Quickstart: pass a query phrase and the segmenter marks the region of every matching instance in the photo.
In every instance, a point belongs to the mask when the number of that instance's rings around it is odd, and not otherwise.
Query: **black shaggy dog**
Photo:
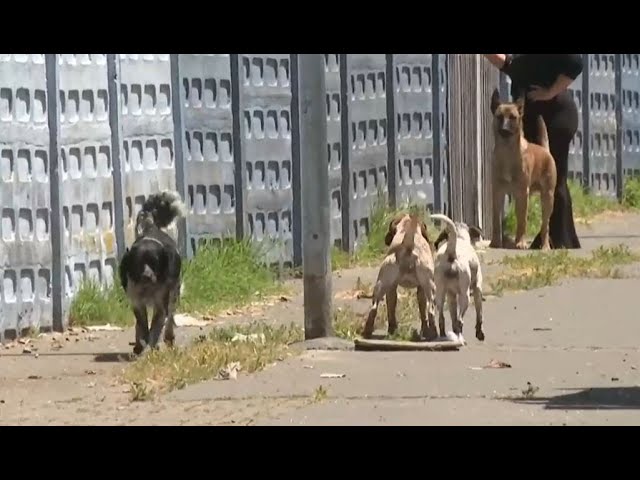
[[[136,218],[135,234],[136,238],[131,248],[127,249],[120,262],[119,269],[121,284],[132,304],[136,320],[134,355],[139,355],[147,347],[156,348],[165,323],[164,342],[172,346],[175,338],[174,329],[175,325],[174,316],[175,306],[180,294],[181,286],[181,266],[182,260],[175,241],[162,229],[168,226],[177,218],[185,216],[186,209],[178,193],[170,191],[166,191],[149,196]],[[148,326],[147,307],[153,307],[154,312],[150,331]]]

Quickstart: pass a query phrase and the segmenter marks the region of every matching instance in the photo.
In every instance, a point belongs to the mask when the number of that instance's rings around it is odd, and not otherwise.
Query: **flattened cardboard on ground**
[[[465,345],[461,342],[455,341],[417,342],[376,339],[364,339],[358,338],[354,340],[355,351],[457,351]]]

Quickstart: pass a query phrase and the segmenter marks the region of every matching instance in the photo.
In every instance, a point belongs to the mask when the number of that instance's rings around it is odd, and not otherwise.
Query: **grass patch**
[[[217,328],[207,335],[202,335],[191,344],[183,347],[165,348],[149,351],[125,369],[122,379],[130,385],[131,400],[146,400],[159,393],[181,388],[194,383],[214,378],[220,374],[222,369],[237,362],[242,373],[250,373],[262,370],[268,365],[283,360],[295,352],[289,345],[303,340],[303,331],[300,326],[292,325],[275,327],[256,322],[248,325]]]
[[[247,239],[242,241],[226,240],[219,245],[207,244],[200,247],[193,258],[185,262],[183,270],[184,292],[179,305],[180,311],[198,314],[214,314],[224,309],[240,306],[283,291],[283,284],[278,281],[276,273],[261,261],[263,257],[258,245]]]
[[[632,210],[640,209],[640,177],[626,177],[625,182],[622,198],[622,206],[627,209],[634,209]]]
[[[549,252],[535,252],[524,255],[508,256],[502,259],[501,263],[509,268],[506,272],[500,275],[497,279],[490,282],[491,294],[500,295],[506,291],[530,290],[556,284],[559,280],[570,277],[595,278],[621,278],[619,267],[635,261],[640,260],[640,256],[632,251],[625,245],[620,244],[612,247],[600,247],[588,256],[579,256],[571,255],[568,250],[557,250]]]
[[[92,280],[83,281],[71,304],[69,312],[69,326],[81,326],[110,324],[120,326],[125,326],[133,324],[133,314],[124,291],[121,286],[119,279],[116,275],[112,285],[105,287]]]
[[[416,213],[420,215],[424,218],[430,233],[435,232],[433,223],[429,222],[425,213],[425,208],[414,205],[407,205],[397,209],[393,209],[388,206],[386,195],[379,193],[372,205],[369,221],[370,228],[368,236],[361,242],[353,253],[346,252],[340,248],[334,246],[331,253],[332,257],[332,269],[335,270],[350,268],[357,266],[368,266],[377,265],[387,248],[383,241],[387,233],[389,224],[395,215],[402,213]]]
[[[568,185],[571,197],[574,217],[576,221],[585,223],[598,215],[606,212],[621,211],[631,208],[632,202],[636,202],[637,207],[640,207],[640,182],[630,179],[632,183],[624,183],[630,187],[629,200],[625,206],[624,202],[620,203],[613,197],[602,196],[587,192],[583,188],[578,182],[572,180],[568,181]],[[527,229],[526,236],[531,239],[538,234],[541,224],[541,207],[539,194],[530,196],[527,215]],[[505,233],[515,237],[517,223],[515,213],[515,202],[510,202],[505,219]],[[625,185],[625,192],[628,190]]]
[[[185,290],[178,306],[179,311],[195,314],[212,315],[222,310],[239,306],[284,291],[283,284],[278,281],[276,273],[261,261],[262,256],[258,246],[248,241],[225,240],[222,244],[216,245],[209,243],[201,246],[193,258],[183,262],[183,279]],[[134,319],[130,305],[117,277],[111,286],[107,287],[88,281],[82,283],[72,302],[70,310],[70,324],[76,326],[96,325],[109,323],[121,326],[133,325]]]

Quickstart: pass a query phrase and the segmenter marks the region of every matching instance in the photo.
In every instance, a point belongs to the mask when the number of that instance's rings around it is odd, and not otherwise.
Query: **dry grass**
[[[398,329],[389,339],[395,340],[414,341],[419,340],[419,333],[420,323],[418,306],[415,291],[408,290],[405,292],[399,289],[396,315],[398,323]],[[334,316],[333,325],[336,336],[349,340],[352,340],[361,336],[366,318],[367,313],[361,314],[348,307],[339,307],[334,309]],[[385,301],[379,307],[377,316],[375,322],[375,329],[387,330],[387,306]]]
[[[501,295],[506,291],[514,291],[529,290],[554,285],[564,278],[622,278],[620,267],[629,263],[640,260],[640,256],[632,251],[624,244],[612,247],[600,247],[588,256],[581,256],[571,255],[568,250],[559,250],[548,252],[535,252],[524,255],[508,256],[502,259],[501,263],[506,266],[508,270],[489,282],[491,289],[491,294]]]
[[[303,330],[297,325],[271,326],[256,322],[248,325],[214,329],[210,334],[201,336],[192,343],[184,347],[164,348],[148,352],[126,368],[122,378],[130,385],[131,398],[138,401],[148,399],[159,393],[181,388],[187,385],[225,375],[236,365],[241,373],[250,373],[261,370],[274,362],[282,360],[296,352],[290,345],[303,340]]]

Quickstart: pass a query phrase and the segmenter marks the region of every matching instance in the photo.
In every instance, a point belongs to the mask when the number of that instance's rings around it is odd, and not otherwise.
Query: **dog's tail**
[[[409,223],[404,235],[402,241],[398,243],[392,243],[388,249],[387,254],[396,254],[403,250],[407,253],[409,253],[413,251],[415,243],[415,235],[417,231],[419,220],[416,215],[411,215]]]
[[[455,224],[448,216],[441,214],[431,214],[430,218],[434,220],[438,220],[444,222],[448,231],[446,253],[451,262],[456,259],[457,236],[458,234],[457,228]]]
[[[143,205],[142,212],[152,215],[155,225],[159,228],[164,228],[171,224],[176,218],[180,218],[186,216],[187,210],[180,196],[177,192],[168,190],[149,196]]]
[[[539,143],[545,150],[550,151],[549,141],[547,128],[543,118],[541,115],[538,115],[537,120],[538,136],[540,143]]]

